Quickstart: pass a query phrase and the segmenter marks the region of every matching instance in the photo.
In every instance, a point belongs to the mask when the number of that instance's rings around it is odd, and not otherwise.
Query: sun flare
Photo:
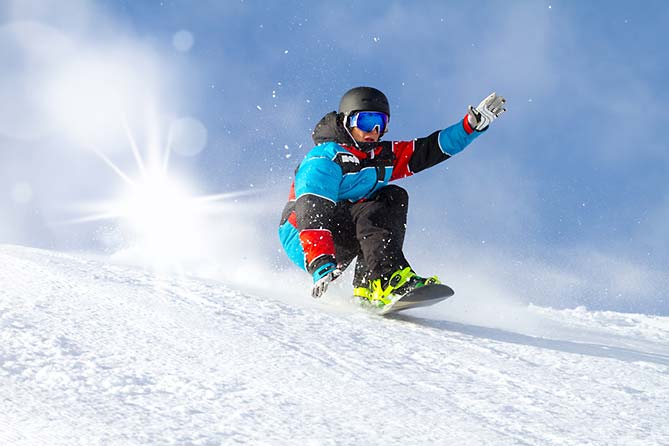
[[[200,205],[194,194],[182,183],[170,177],[163,172],[151,172],[129,186],[127,191],[116,200],[117,216],[128,226],[133,238],[140,241],[151,254],[160,257],[180,257],[191,252],[196,252],[201,245],[202,219],[206,217],[208,209]]]
[[[222,215],[235,213],[240,207],[233,199],[254,191],[209,195],[200,194],[194,182],[170,169],[173,155],[189,158],[197,156],[207,147],[208,132],[203,123],[191,116],[168,116],[160,111],[162,107],[157,98],[170,98],[170,92],[163,89],[160,75],[164,70],[157,58],[136,48],[121,45],[107,51],[82,50],[76,59],[64,59],[53,72],[44,89],[44,108],[54,125],[73,145],[93,154],[109,168],[117,184],[108,189],[111,196],[76,204],[76,216],[65,223],[113,222],[109,229],[112,235],[102,237],[102,243],[117,256],[160,269],[178,267],[188,263],[201,262],[209,255],[215,255],[216,246],[228,246],[226,237],[233,237],[229,231],[221,231]]]

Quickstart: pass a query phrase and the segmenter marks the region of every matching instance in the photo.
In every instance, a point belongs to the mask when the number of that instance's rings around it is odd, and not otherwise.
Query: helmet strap
[[[353,136],[348,127],[349,114],[344,114],[343,126],[346,132],[349,136],[353,142],[357,149],[362,150]]]
[[[353,136],[348,126],[349,115],[345,114],[344,113],[344,117],[343,126],[346,132],[357,149],[363,152],[367,152],[370,153],[372,158],[374,157],[374,150],[372,149],[368,149],[366,150],[359,146],[358,142]]]

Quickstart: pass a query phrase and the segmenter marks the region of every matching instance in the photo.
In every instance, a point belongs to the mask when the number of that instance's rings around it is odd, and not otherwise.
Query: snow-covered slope
[[[67,255],[4,245],[0,249],[0,445],[322,444],[567,445],[669,445],[669,318],[613,313],[595,313],[582,309],[560,311],[536,307],[525,308],[542,326],[534,332],[486,327],[443,317],[446,307],[419,312],[384,319],[353,308],[299,306],[267,296],[250,296],[212,281],[174,277],[161,277],[142,270]],[[456,310],[460,295],[447,304]]]

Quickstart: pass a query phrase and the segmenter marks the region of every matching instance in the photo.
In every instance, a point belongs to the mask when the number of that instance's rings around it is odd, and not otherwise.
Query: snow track
[[[669,318],[532,307],[528,309],[550,325],[550,337],[428,318],[428,310],[383,319],[357,310],[342,314],[291,305],[269,297],[249,296],[215,282],[189,278],[161,277],[145,271],[67,255],[10,246],[0,246],[0,445],[123,445],[312,444],[605,445],[669,445],[669,336]]]

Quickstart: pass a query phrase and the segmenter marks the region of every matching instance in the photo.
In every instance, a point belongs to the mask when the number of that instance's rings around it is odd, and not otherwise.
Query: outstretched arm
[[[488,127],[490,123],[506,111],[504,98],[493,93],[482,101],[476,108],[469,106],[468,112],[462,120],[440,131],[435,132],[425,138],[418,138],[412,141],[401,141],[393,142],[393,149],[396,159],[392,180],[406,177],[435,165],[462,151]]]

